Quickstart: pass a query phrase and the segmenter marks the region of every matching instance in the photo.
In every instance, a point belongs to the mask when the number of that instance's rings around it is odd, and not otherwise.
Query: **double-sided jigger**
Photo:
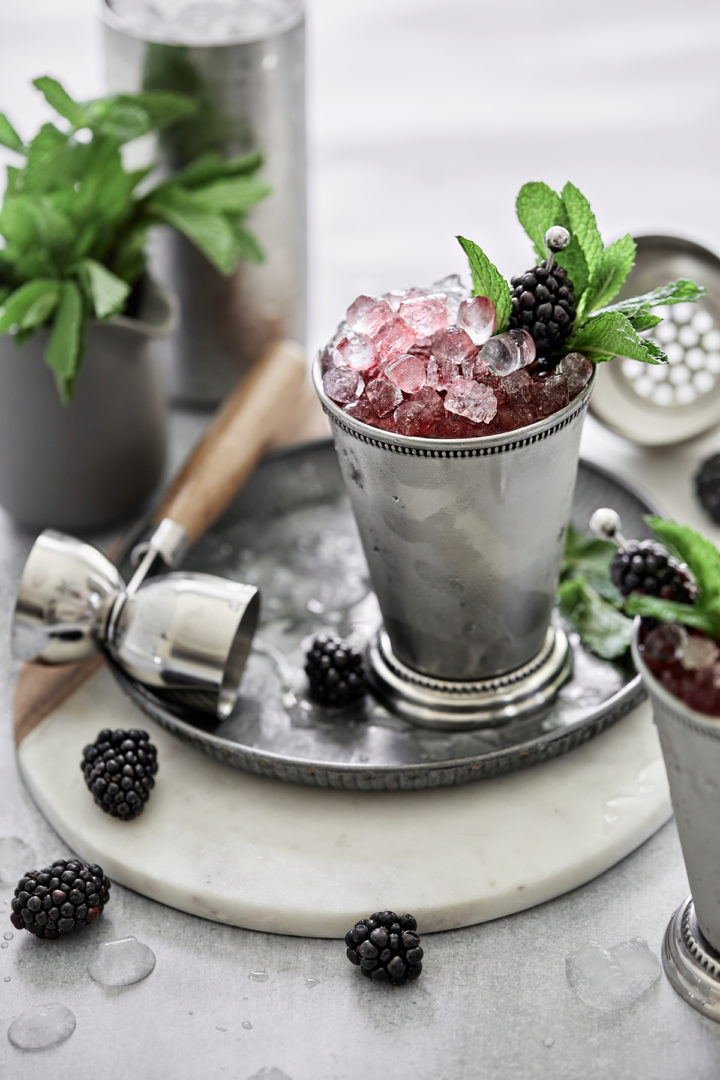
[[[264,447],[295,407],[305,371],[304,352],[291,341],[272,345],[260,363],[227,402],[169,490],[157,515],[148,541],[134,550],[138,564],[127,586],[113,563],[88,543],[53,531],[44,531],[35,542],[22,575],[13,619],[12,644],[15,658],[55,664],[73,663],[103,649],[113,661],[140,683],[181,694],[185,704],[226,717],[233,709],[259,614],[259,591],[253,586],[206,574],[182,572],[154,574],[178,566],[189,546],[209,527],[253,468]]]

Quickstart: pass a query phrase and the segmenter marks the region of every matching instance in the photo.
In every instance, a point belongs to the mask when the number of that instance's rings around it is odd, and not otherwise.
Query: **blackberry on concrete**
[[[564,269],[556,264],[548,269],[548,259],[524,273],[511,279],[511,304],[510,329],[524,329],[534,338],[538,358],[559,357],[568,338],[576,315],[574,288]]]
[[[361,970],[364,975],[376,981],[399,984],[416,979],[421,975],[423,952],[417,930],[417,920],[410,914],[399,916],[391,911],[375,912],[368,918],[360,920],[345,936],[348,959]]]
[[[624,597],[636,592],[686,604],[692,604],[697,596],[696,586],[686,566],[670,555],[661,544],[648,540],[638,541],[628,541],[615,554],[610,564],[610,578]]]
[[[350,644],[330,634],[322,634],[315,637],[306,655],[305,671],[309,680],[310,695],[314,701],[324,706],[345,706],[357,701],[365,694],[367,687],[362,654]]]
[[[103,729],[98,735],[95,742],[85,747],[80,765],[88,788],[93,795],[95,803],[112,816],[124,820],[133,819],[142,812],[149,797],[158,768],[156,747],[150,742],[148,732],[137,730],[117,730]]]
[[[11,902],[11,923],[18,929],[25,929],[36,936],[44,938],[58,938],[81,928],[95,920],[101,913],[109,898],[110,883],[98,864],[86,864],[74,859],[68,860],[58,859],[42,870],[30,870],[19,880]]]
[[[697,496],[704,510],[713,521],[720,523],[720,453],[711,456],[703,461],[695,477],[695,488]]]

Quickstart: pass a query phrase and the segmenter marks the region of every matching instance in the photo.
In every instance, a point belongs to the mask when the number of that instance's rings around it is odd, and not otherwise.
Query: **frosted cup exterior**
[[[638,650],[638,625],[636,625],[633,646],[633,658],[649,693],[663,753],[673,807],[698,925],[706,941],[720,953],[720,718],[707,716],[694,710],[666,691],[647,668]]]
[[[166,228],[152,238],[151,260],[155,273],[180,299],[181,323],[168,345],[167,382],[173,399],[206,406],[220,401],[247,371],[271,339],[286,337],[302,342],[305,338],[306,284],[305,24],[302,0],[287,0],[266,7],[284,14],[264,30],[218,43],[190,43],[172,38],[173,26],[144,29],[115,13],[112,0],[103,0],[101,7],[107,84],[113,92],[136,92],[149,89],[181,92],[192,97],[198,105],[198,114],[160,133],[155,155],[165,169],[177,169],[201,153],[214,152],[226,157],[260,150],[264,162],[257,176],[271,186],[271,194],[251,209],[246,223],[266,255],[261,263],[242,261],[232,275],[224,277],[181,234]]]
[[[403,436],[374,428],[350,418],[324,394],[318,358],[314,368],[315,388],[331,421],[340,467],[348,490],[388,638],[395,657],[412,670],[435,679],[481,681],[511,672],[537,657],[545,643],[553,607],[576,476],[582,422],[592,388],[593,378],[573,402],[549,418],[503,435],[455,440]]]

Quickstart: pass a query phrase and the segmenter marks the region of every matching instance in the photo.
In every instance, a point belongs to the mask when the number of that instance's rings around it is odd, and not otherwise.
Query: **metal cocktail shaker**
[[[216,404],[237,382],[272,339],[289,338],[304,342],[306,307],[306,212],[304,15],[302,0],[200,0],[101,0],[108,89],[118,92],[158,89],[185,92],[198,102],[198,114],[161,133],[156,151],[161,165],[175,170],[200,152],[213,151],[229,156],[259,149],[265,157],[260,176],[272,186],[272,194],[254,208],[247,223],[266,254],[262,264],[241,263],[232,277],[223,277],[180,235],[167,229],[153,239],[151,262],[156,277],[177,294],[181,307],[180,327],[167,344],[168,388],[173,399],[199,405]]]
[[[341,470],[350,497],[384,624],[368,655],[374,688],[390,707],[415,722],[434,727],[477,727],[513,717],[547,704],[571,670],[568,644],[563,632],[550,624],[573,493],[582,423],[592,388],[592,379],[573,402],[550,417],[507,434],[456,440],[405,436],[373,428],[347,415],[324,394],[319,357],[314,368],[315,389],[330,420]]]

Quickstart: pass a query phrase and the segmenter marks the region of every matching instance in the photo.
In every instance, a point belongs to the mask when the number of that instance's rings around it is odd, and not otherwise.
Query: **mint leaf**
[[[226,159],[214,152],[210,152],[203,154],[174,174],[168,183],[181,183],[183,187],[189,188],[215,180],[230,177],[251,175],[259,169],[263,162],[263,155],[258,151],[254,151],[247,154],[236,156]]]
[[[269,195],[272,189],[268,184],[254,178],[242,177],[216,180],[201,187],[196,187],[185,193],[188,198],[187,206],[192,205],[198,209],[216,213],[230,213],[235,214],[244,212]],[[168,187],[166,191],[173,191],[177,189],[173,185]]]
[[[616,357],[630,358],[649,363],[658,363],[665,362],[667,358],[655,343],[640,338],[628,319],[620,312],[605,312],[590,317],[567,344],[567,350],[580,352],[595,363]]]
[[[37,279],[21,286],[6,298],[0,310],[0,333],[29,329],[33,329],[45,322],[57,305],[60,293],[60,282],[52,279]]]
[[[643,308],[635,314],[626,316],[635,330],[639,332],[647,330],[653,327],[663,321],[661,316],[651,312],[649,308]]]
[[[516,211],[519,220],[533,244],[537,261],[542,261],[548,254],[544,239],[545,234],[552,225],[565,224],[566,215],[560,196],[546,184],[541,182],[528,182],[521,187],[516,200]]]
[[[197,208],[180,197],[183,192],[168,192],[166,197],[153,199],[148,207],[150,212],[188,237],[220,272],[227,275],[233,272],[237,262],[237,244],[233,230],[229,222],[222,216]]]
[[[68,93],[56,79],[45,76],[33,80],[33,84],[44,96],[49,105],[61,116],[69,121],[73,128],[78,129],[87,126],[88,119],[86,111],[83,106],[74,101]]]
[[[473,286],[473,295],[485,297],[491,301],[495,310],[496,332],[500,333],[508,328],[511,310],[511,295],[509,286],[498,270],[477,245],[461,236],[457,236],[458,241],[469,259]]]
[[[0,113],[0,144],[19,153],[25,153],[25,148],[21,138],[4,114]]]
[[[681,302],[694,302],[706,295],[706,288],[683,278],[638,296],[626,299],[617,302],[604,308],[607,312],[619,312],[630,318],[645,309],[663,305],[670,305]]]
[[[569,181],[562,190],[562,203],[565,210],[569,229],[571,236],[575,238],[583,255],[588,274],[590,278],[599,265],[603,251],[603,244],[594,214],[586,197]]]
[[[639,615],[660,620],[664,622],[679,623],[701,631],[711,637],[720,639],[720,613],[706,610],[699,605],[682,604],[652,596],[634,593],[627,597],[625,608],[629,615]]]
[[[609,660],[618,659],[627,653],[632,639],[632,620],[623,615],[614,605],[603,599],[584,577],[577,577],[560,583],[558,590],[558,602],[560,612],[574,630],[579,633],[584,645],[601,658]]]
[[[235,220],[231,218],[229,221],[234,234],[236,245],[236,254],[238,258],[248,262],[257,263],[264,261],[265,254],[262,248],[252,233],[244,227],[241,220]]]
[[[94,100],[86,104],[87,123],[96,133],[111,137],[119,143],[124,144],[151,132],[167,126],[194,114],[197,110],[196,104],[186,96],[163,91],[147,91],[137,94],[122,94]]]
[[[619,591],[613,584],[610,577],[610,564],[617,549],[612,542],[586,536],[570,525],[567,534],[561,570],[561,578],[565,580],[578,576],[585,578],[592,587],[605,599],[614,604],[618,609],[622,607],[623,599]]]
[[[86,294],[91,302],[96,315],[100,319],[106,319],[121,312],[124,308],[131,289],[129,285],[101,264],[92,259],[86,258],[79,263],[80,280]]]
[[[588,287],[579,304],[579,316],[581,320],[586,313],[605,306],[617,295],[634,265],[636,253],[636,244],[628,233],[612,243],[601,252],[599,262],[590,276]]]
[[[49,341],[45,351],[45,360],[54,373],[61,399],[66,405],[70,401],[75,380],[79,367],[82,349],[85,319],[80,291],[77,285],[71,281],[66,281],[63,286]]]

